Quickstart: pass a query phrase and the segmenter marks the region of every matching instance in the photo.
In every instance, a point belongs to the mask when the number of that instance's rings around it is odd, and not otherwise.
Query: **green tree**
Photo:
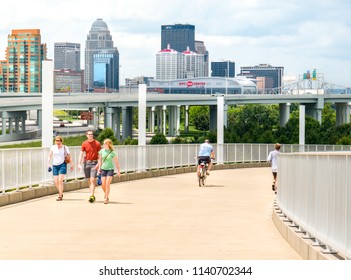
[[[209,129],[209,107],[207,106],[191,106],[189,110],[189,124],[194,126],[197,130],[206,131],[210,130]]]
[[[104,140],[108,138],[112,141],[114,145],[118,145],[120,144],[116,137],[115,138],[114,133],[112,129],[110,128],[105,128],[97,137],[96,139],[101,143],[103,143]]]
[[[158,133],[154,135],[150,141],[150,144],[168,144],[168,141],[165,135]]]

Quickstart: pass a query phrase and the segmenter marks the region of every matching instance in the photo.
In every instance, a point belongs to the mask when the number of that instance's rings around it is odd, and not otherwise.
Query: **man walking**
[[[268,156],[267,160],[270,164],[271,162],[272,173],[273,177],[272,190],[275,191],[275,195],[277,192],[277,184],[276,186],[277,180],[278,162],[278,157],[280,153],[281,144],[277,143],[275,145],[275,150],[271,151]]]
[[[78,170],[82,170],[82,165],[83,163],[85,177],[89,182],[90,193],[89,202],[92,203],[96,200],[94,195],[96,183],[98,156],[100,149],[101,151],[101,146],[99,142],[94,139],[93,130],[88,130],[86,134],[87,140],[82,143],[78,161]],[[83,156],[85,152],[85,157]]]

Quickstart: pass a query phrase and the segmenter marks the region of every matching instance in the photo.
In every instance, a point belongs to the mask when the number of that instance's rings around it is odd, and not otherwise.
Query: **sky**
[[[153,0],[57,0],[18,0],[16,1],[6,1],[1,4],[2,14],[0,18],[0,59],[5,59],[5,50],[7,43],[7,37],[13,29],[41,29],[42,42],[47,44],[48,58],[53,59],[54,42],[65,42],[80,43],[82,52],[81,67],[84,68],[84,51],[86,38],[94,21],[101,17],[107,24],[120,55],[120,81],[138,76],[156,76],[156,53],[161,49],[161,25],[181,23],[195,25],[195,39],[203,41],[209,53],[210,61],[230,60],[236,63],[236,74],[240,72],[240,67],[269,63],[273,66],[284,66],[285,75],[301,75],[308,70],[323,74],[326,82],[343,86],[351,86],[351,0],[291,0],[287,1],[277,0],[223,0],[219,1],[197,0],[179,0],[175,1]]]

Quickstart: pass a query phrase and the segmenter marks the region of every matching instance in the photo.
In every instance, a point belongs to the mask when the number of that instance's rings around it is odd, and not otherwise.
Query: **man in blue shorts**
[[[207,175],[210,175],[210,171],[212,166],[212,163],[211,158],[214,158],[215,157],[213,148],[208,139],[206,139],[203,144],[200,145],[200,147],[198,157],[198,164],[197,173],[199,176],[200,172],[200,163],[203,162],[207,162],[208,166]]]

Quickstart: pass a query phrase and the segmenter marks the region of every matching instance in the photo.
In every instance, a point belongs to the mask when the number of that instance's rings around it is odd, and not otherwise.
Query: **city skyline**
[[[213,2],[206,3],[195,0],[190,2],[181,0],[166,6],[163,1],[153,0],[145,2],[136,0],[124,1],[101,0],[97,3],[90,0],[84,1],[78,0],[51,2],[40,0],[26,1],[20,0],[16,2],[6,2],[1,5],[5,12],[0,19],[0,60],[5,59],[5,51],[7,43],[7,37],[13,29],[41,29],[42,43],[47,43],[48,59],[54,59],[54,42],[81,43],[82,57],[80,61],[84,61],[85,40],[92,23],[98,18],[102,18],[107,24],[120,55],[120,79],[123,84],[125,79],[140,76],[156,76],[156,53],[160,50],[161,34],[161,25],[180,23],[195,25],[195,40],[203,41],[210,54],[210,61],[230,60],[236,63],[236,73],[240,72],[240,66],[252,66],[264,63],[285,67],[285,75],[301,75],[308,70],[317,69],[318,72],[323,73],[327,82],[351,87],[351,57],[349,53],[351,21],[348,14],[351,9],[351,3],[344,0],[318,2],[314,0],[309,1],[293,0],[287,3],[275,0],[262,1],[250,0],[244,2],[224,0],[219,5]]]

